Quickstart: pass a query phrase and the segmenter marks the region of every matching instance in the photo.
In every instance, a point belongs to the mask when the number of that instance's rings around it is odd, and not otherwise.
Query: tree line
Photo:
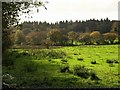
[[[102,20],[103,19],[99,20],[101,21],[92,19],[94,20],[79,21],[74,21],[76,22],[71,21],[67,22],[69,21],[63,22],[61,21],[58,23],[53,24],[53,23],[50,24],[46,22],[26,22],[23,23],[14,27],[11,27],[11,40],[14,46],[15,45],[46,45],[46,46],[48,49],[50,45],[58,45],[62,46],[73,45],[82,45],[80,44],[87,45],[91,45],[96,44],[94,45],[112,44],[117,44],[119,43],[119,39],[118,29],[119,29],[117,25],[118,25],[118,21],[111,21],[107,18],[108,19]]]

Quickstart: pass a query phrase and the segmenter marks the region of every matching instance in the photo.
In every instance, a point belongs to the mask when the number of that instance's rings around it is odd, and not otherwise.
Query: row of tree
[[[11,38],[13,42],[14,40],[13,44],[22,45],[46,45],[48,49],[50,45],[73,45],[88,44],[88,45],[91,44],[98,44],[96,45],[103,44],[110,44],[119,43],[118,37],[118,33],[114,32],[109,32],[101,34],[99,31],[94,31],[90,33],[86,32],[88,33],[80,33],[72,31],[68,32],[67,34],[63,34],[62,31],[63,30],[55,29],[50,29],[52,30],[42,31],[32,31],[25,35],[22,30],[15,30],[15,34],[14,32],[12,36],[11,34]]]
[[[71,31],[83,33],[95,31],[99,31],[101,34],[106,33],[111,31],[115,31],[117,32],[119,28],[118,27],[118,23],[119,25],[118,21],[111,21],[107,18],[105,19],[98,20],[92,19],[84,21],[80,21],[76,20],[74,23],[72,20],[70,21],[65,20],[67,21],[61,21],[54,23],[48,24],[50,23],[44,22],[25,22],[21,24],[23,32],[26,34],[31,31],[47,31],[49,29],[53,29],[55,28],[63,31],[61,32],[64,34],[66,34]]]

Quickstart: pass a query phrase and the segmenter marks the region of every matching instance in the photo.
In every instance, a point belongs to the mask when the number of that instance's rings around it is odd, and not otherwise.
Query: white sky
[[[71,20],[75,21],[76,20],[89,20],[91,17],[91,19],[96,18],[94,19],[99,19],[103,18],[103,19],[108,17],[111,20],[118,20],[118,3],[120,0],[46,0],[46,1],[50,2],[46,5],[47,9],[46,11],[43,7],[40,7],[40,9],[39,13],[37,13],[29,14],[34,18],[29,18],[29,19],[24,17],[24,15],[21,16],[21,22],[26,21],[40,21],[45,22],[43,21],[49,22],[53,22],[53,23],[57,21],[64,20],[69,20],[67,21]]]

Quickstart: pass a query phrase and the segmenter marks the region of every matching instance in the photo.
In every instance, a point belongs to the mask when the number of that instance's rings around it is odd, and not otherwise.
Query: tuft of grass
[[[114,63],[114,60],[108,60],[110,59],[106,60],[106,63]]]
[[[74,53],[74,55],[79,55],[75,53]]]
[[[95,71],[91,70],[90,73],[91,80],[102,80],[96,75]]]
[[[78,76],[82,77],[86,79],[90,77],[91,77],[91,80],[100,80],[96,74],[95,71],[94,71],[91,69],[89,69],[82,65],[78,65],[74,66],[74,74]]]
[[[83,61],[85,59],[81,58],[78,58],[79,61]]]
[[[119,63],[118,60],[111,59],[107,59],[106,62],[107,63],[111,64],[115,63]]]
[[[111,67],[114,67],[114,64],[113,63],[109,63],[110,68]]]
[[[66,65],[61,66],[60,69],[61,74],[62,73],[66,72],[70,72],[69,67],[70,66],[66,64]]]
[[[91,64],[97,64],[96,61],[91,61]]]
[[[73,70],[74,68],[74,75],[76,75],[84,78],[88,78],[89,76],[89,72],[87,68],[84,67],[86,66],[81,66],[75,65],[77,66],[74,66]]]
[[[118,60],[114,60],[114,63],[119,63],[119,61]]]
[[[63,64],[67,64],[68,60],[64,59],[62,59],[61,62]]]

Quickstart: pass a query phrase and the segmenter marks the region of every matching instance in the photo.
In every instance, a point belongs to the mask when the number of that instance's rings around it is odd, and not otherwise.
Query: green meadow
[[[9,64],[6,68],[6,66],[1,67],[3,68],[3,82],[7,83],[12,86],[15,87],[80,87],[78,88],[87,87],[119,87],[120,83],[118,69],[119,62],[118,57],[118,45],[82,45],[80,46],[74,46],[56,47],[52,47],[49,49],[9,49],[7,53],[8,54],[3,55],[9,60],[7,60]]]

